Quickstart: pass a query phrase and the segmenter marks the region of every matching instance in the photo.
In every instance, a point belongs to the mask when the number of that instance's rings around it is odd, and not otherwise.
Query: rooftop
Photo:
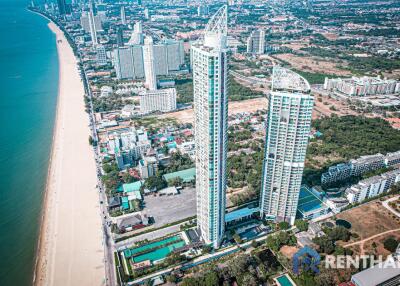
[[[187,169],[163,175],[163,178],[167,181],[179,177],[184,181],[182,182],[189,182],[195,180],[196,170],[195,168],[189,168],[191,169]]]
[[[307,80],[303,77],[296,73],[288,69],[278,66],[274,66],[273,70],[272,81],[272,86],[271,91],[281,90],[294,91],[306,93],[309,93],[311,89],[309,84]]]

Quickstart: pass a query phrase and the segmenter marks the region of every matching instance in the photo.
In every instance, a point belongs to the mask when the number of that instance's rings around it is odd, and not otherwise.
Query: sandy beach
[[[96,169],[93,151],[88,142],[88,137],[90,133],[88,116],[84,110],[84,88],[77,67],[77,63],[72,50],[63,34],[54,23],[50,23],[49,27],[56,35],[59,60],[59,91],[57,109],[57,117],[55,125],[51,159],[47,182],[47,188],[43,208],[43,214],[34,285],[104,285],[105,272],[104,267],[104,249],[102,243],[102,230],[99,206],[99,200],[96,188]]]

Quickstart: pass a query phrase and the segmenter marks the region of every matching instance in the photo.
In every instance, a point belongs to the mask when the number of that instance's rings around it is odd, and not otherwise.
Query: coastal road
[[[105,279],[106,285],[113,286],[117,284],[115,269],[114,264],[114,254],[115,248],[114,241],[112,238],[111,228],[108,224],[109,221],[111,221],[107,208],[107,197],[106,193],[105,188],[101,180],[100,174],[102,173],[102,163],[99,155],[100,153],[99,147],[97,146],[93,146],[93,150],[95,158],[97,179],[97,187],[99,195],[100,213],[102,224],[103,238],[104,254],[105,274],[106,278]],[[89,118],[90,123],[90,127],[92,134],[93,139],[97,142],[98,140],[98,136],[95,121],[93,105],[92,98],[93,100],[92,94],[90,88],[85,89],[87,95],[90,99],[89,103],[90,107]],[[83,71],[83,79],[85,82],[87,87],[89,87],[88,77],[87,76],[86,71]]]

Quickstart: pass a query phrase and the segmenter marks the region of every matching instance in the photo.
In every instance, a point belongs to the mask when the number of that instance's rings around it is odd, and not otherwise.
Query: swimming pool
[[[177,242],[169,245],[162,248],[159,248],[153,251],[134,257],[133,260],[136,264],[137,263],[144,261],[149,260],[152,262],[163,259],[176,249],[185,246],[185,242],[183,241],[179,241]]]
[[[277,278],[276,279],[276,280],[280,286],[295,286],[295,284],[293,284],[291,280],[287,275],[288,274],[286,274],[281,276]]]
[[[126,258],[129,258],[135,255],[136,254],[146,250],[149,250],[153,248],[156,248],[165,244],[167,244],[176,241],[180,241],[181,239],[181,237],[176,235],[176,236],[169,237],[165,239],[158,241],[153,242],[146,244],[143,245],[139,247],[133,248],[128,249],[124,250],[124,254]]]

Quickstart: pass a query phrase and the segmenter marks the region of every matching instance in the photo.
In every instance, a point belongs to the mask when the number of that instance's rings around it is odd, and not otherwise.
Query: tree
[[[284,230],[286,230],[290,228],[290,224],[288,222],[282,221],[284,222],[280,222],[279,225],[278,223],[279,229]]]
[[[309,224],[308,222],[304,220],[299,219],[294,221],[296,222],[294,223],[298,230],[299,229],[301,231],[307,231],[308,229]]]
[[[254,248],[256,248],[260,245],[259,244],[256,240],[252,240],[251,242],[251,246]]]
[[[384,248],[389,251],[391,252],[395,252],[399,243],[394,237],[389,237],[385,239],[384,244]]]
[[[164,179],[160,176],[154,176],[147,178],[145,182],[142,187],[144,189],[154,189],[159,190],[164,188],[168,185],[167,184]]]
[[[247,273],[243,275],[242,279],[242,283],[239,285],[253,286],[257,286],[259,285],[259,281],[258,281],[257,277],[254,276],[248,273]]]
[[[212,270],[205,274],[204,281],[205,285],[214,286],[218,286],[219,284],[219,280],[218,273],[216,271]]]
[[[181,177],[178,177],[168,180],[168,186],[173,186],[177,187],[178,186],[182,186],[183,182],[183,179]]]
[[[93,145],[94,141],[92,137],[92,136],[89,135],[89,139],[88,140],[90,145]]]
[[[211,252],[212,251],[212,247],[209,245],[204,245],[202,248],[202,254],[207,254]]]
[[[166,277],[166,280],[171,283],[177,283],[178,281],[178,277],[174,274],[172,273]]]
[[[314,277],[314,279],[316,283],[316,285],[321,286],[333,286],[337,285],[336,281],[335,280],[336,273],[334,271],[323,268],[322,268],[320,273]]]

